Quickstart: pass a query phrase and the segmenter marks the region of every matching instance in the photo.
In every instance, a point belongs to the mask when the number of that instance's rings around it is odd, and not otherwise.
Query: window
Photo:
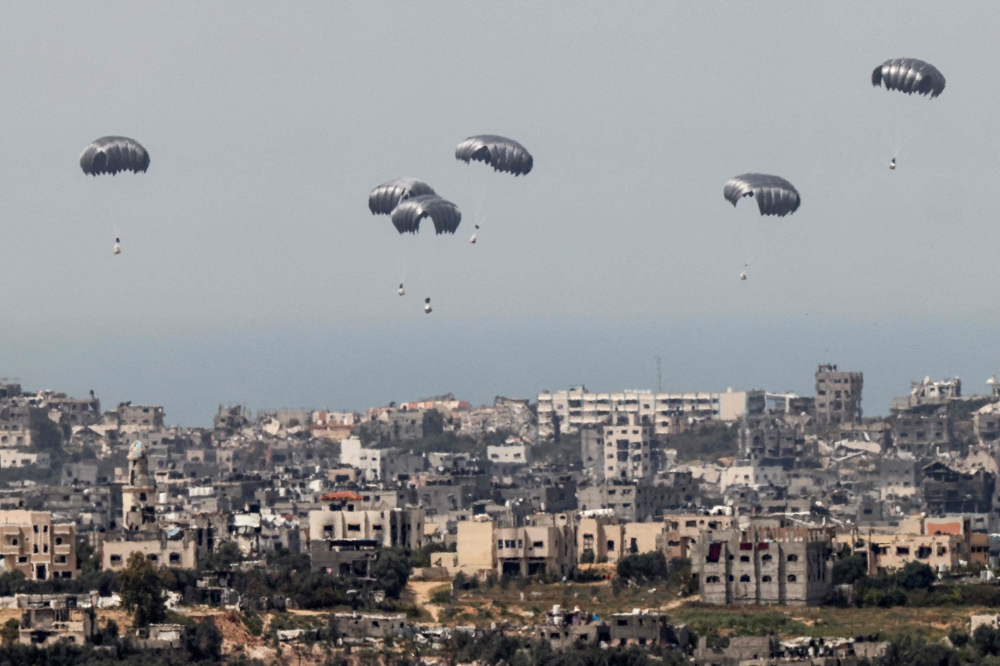
[[[66,556],[64,555],[57,555],[55,558],[55,563],[60,564],[65,564],[67,560]]]
[[[513,540],[505,540],[505,547],[508,548],[515,548],[515,541]]]
[[[180,563],[181,559],[181,557],[180,553],[173,552],[175,553],[169,553],[169,562],[172,563]]]
[[[907,547],[897,547],[896,549],[896,553],[898,556],[907,555],[907,557],[910,553],[910,549]]]
[[[619,626],[626,626],[629,624],[628,623],[627,619],[617,619],[616,623],[618,627]]]
[[[517,542],[517,546],[518,548],[522,548],[524,544],[523,541],[523,539],[518,539]]]
[[[37,554],[39,551],[38,544],[34,544],[33,547],[33,553]]]
[[[122,555],[110,555],[110,561],[112,565],[121,564],[122,562]],[[25,556],[22,561],[28,561]]]
[[[789,554],[787,557],[787,561],[790,562],[797,562],[799,557],[795,554]]]
[[[360,524],[348,524],[347,528],[349,532],[360,532],[361,528]]]
[[[705,580],[707,584],[717,583],[721,582],[718,576],[707,576]]]
[[[544,544],[543,541],[534,541],[532,545],[533,548],[544,548]]]
[[[497,545],[498,548],[502,549],[503,547],[503,540],[498,540]]]
[[[788,579],[787,577],[788,582],[796,582],[797,579],[795,575],[793,573],[792,575],[788,575]]]
[[[157,562],[158,560],[158,555],[154,554],[151,554],[147,555],[147,560],[151,562]]]
[[[740,582],[750,582],[750,576],[747,574],[742,574],[740,578]]]
[[[772,581],[771,576],[770,576],[764,575],[766,576],[762,576],[761,581],[763,583],[769,583]]]
[[[11,545],[16,546],[19,544],[18,538],[14,537],[12,538],[11,539]]]
[[[772,556],[770,554],[766,554],[761,557],[762,562],[769,562],[772,560]]]
[[[607,543],[607,550],[610,551],[614,551],[615,549],[615,541],[613,540],[608,540]]]
[[[55,541],[55,545],[62,545],[63,543],[63,538],[61,537],[56,537]]]
[[[749,556],[745,555],[744,555],[740,557],[740,561],[743,562],[750,562],[750,560]]]

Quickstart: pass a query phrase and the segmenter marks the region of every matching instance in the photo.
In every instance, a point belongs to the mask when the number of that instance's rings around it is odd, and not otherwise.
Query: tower
[[[155,527],[156,520],[155,511],[155,482],[149,474],[147,451],[145,445],[140,441],[136,441],[132,446],[128,454],[128,483],[122,488],[123,510],[123,521],[122,525],[125,530],[132,531],[144,529],[148,526]]]

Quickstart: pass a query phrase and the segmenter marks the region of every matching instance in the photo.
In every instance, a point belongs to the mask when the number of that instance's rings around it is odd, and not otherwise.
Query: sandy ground
[[[415,603],[419,606],[423,606],[430,614],[435,622],[439,622],[439,614],[443,608],[439,605],[429,603],[435,591],[441,588],[447,588],[449,583],[440,581],[410,581],[407,587],[413,593]]]

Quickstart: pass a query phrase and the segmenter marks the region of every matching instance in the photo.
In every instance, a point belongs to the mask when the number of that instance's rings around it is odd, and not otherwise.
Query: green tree
[[[206,660],[220,661],[223,638],[212,617],[206,617],[199,622],[194,632],[187,635],[186,648],[194,661]]]
[[[907,590],[913,590],[922,589],[929,590],[933,587],[936,577],[931,567],[926,564],[918,562],[908,562],[894,577],[896,583]]]
[[[232,564],[240,562],[244,559],[243,554],[238,545],[232,541],[226,540],[221,543],[204,561],[201,567],[202,571],[225,571],[230,569]]]
[[[372,567],[371,573],[385,592],[388,597],[397,598],[405,587],[412,570],[408,555],[404,550],[395,548],[383,548],[380,552],[378,558]]]
[[[635,581],[665,579],[668,575],[668,566],[664,555],[660,550],[647,553],[630,555],[621,559],[617,566],[617,573],[620,578],[631,579]]]
[[[161,578],[156,570],[141,552],[133,552],[129,557],[126,568],[118,575],[123,609],[131,615],[136,626],[143,627],[163,621],[166,615]]]
[[[847,584],[852,584],[859,580],[864,579],[867,575],[868,562],[865,553],[857,553],[835,562],[832,574],[832,581],[834,585]]]
[[[12,645],[18,643],[19,637],[19,621],[15,618],[10,618],[0,629],[0,638],[2,638],[3,645]]]

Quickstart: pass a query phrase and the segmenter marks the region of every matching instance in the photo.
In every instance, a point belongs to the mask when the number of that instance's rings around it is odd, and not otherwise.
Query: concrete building
[[[19,594],[15,597],[18,608],[21,612],[18,641],[22,645],[33,645],[39,647],[51,646],[61,642],[68,642],[82,647],[98,633],[99,628],[96,621],[78,607],[78,596],[61,594],[43,595],[33,595]]]
[[[432,565],[446,568],[452,574],[460,571],[470,575],[484,575],[492,570],[501,575],[514,576],[552,575],[569,576],[576,570],[577,555],[574,528],[566,514],[537,514],[541,519],[533,519],[529,525],[522,527],[498,527],[496,520],[471,520],[458,522],[457,552],[433,554]]]
[[[681,650],[686,649],[689,642],[689,633],[685,625],[675,627],[669,624],[667,614],[658,610],[635,609],[631,612],[617,613],[611,614],[609,625],[611,646],[675,646]]]
[[[820,605],[826,598],[832,586],[832,548],[833,528],[764,528],[752,527],[748,530],[736,530],[701,541],[696,555],[701,561],[699,584],[702,603],[722,605],[745,604]]]
[[[51,578],[75,578],[78,574],[76,552],[76,525],[72,523],[53,523],[51,512],[19,510],[0,511],[0,546],[4,561],[4,571],[21,571],[28,580],[47,580]]]
[[[350,540],[356,539],[377,541],[380,546],[418,549],[423,547],[424,523],[424,509],[389,509],[387,510],[355,511],[343,510],[338,511],[322,510],[309,511],[310,541]]]
[[[139,433],[162,429],[164,425],[164,411],[162,406],[155,406],[133,405],[127,402],[119,404],[117,409],[119,425],[119,431],[123,433]]]
[[[577,490],[578,507],[582,511],[604,509],[611,509],[621,522],[640,522],[661,516],[665,510],[681,508],[695,499],[696,487],[691,474],[677,474],[677,483],[670,485],[663,484],[613,483],[602,483],[579,486]]]
[[[816,405],[816,418],[822,423],[860,422],[862,415],[863,372],[843,372],[838,370],[836,365],[820,365],[815,375]]]
[[[577,559],[573,528],[568,526],[536,526],[497,528],[494,533],[497,551],[498,571],[501,575],[528,576],[551,574],[562,576],[569,576],[575,571]]]
[[[961,380],[957,378],[941,381],[933,381],[929,376],[920,382],[911,382],[911,392],[908,396],[892,398],[891,408],[893,412],[932,406],[945,405],[950,401],[961,397]]]
[[[140,441],[136,441],[131,447],[128,454],[128,470],[126,483],[122,489],[123,516],[121,525],[125,530],[132,531],[156,529],[156,515],[155,511],[156,491],[155,483],[149,472],[149,462],[146,446]]]
[[[363,642],[367,639],[401,638],[405,636],[409,630],[408,624],[405,613],[346,613],[341,612],[331,614],[335,619],[336,631],[345,642]]]
[[[639,424],[639,414],[630,414],[613,425],[608,425],[603,428],[604,454],[604,476],[605,480],[634,481],[649,480],[655,471],[651,457],[653,434],[653,427]]]
[[[120,541],[105,541],[102,545],[102,569],[120,571],[126,567],[129,558],[133,552],[142,553],[145,558],[156,566],[181,569],[195,569],[197,565],[197,544],[193,530],[187,531],[176,528],[147,539]]]
[[[507,444],[497,446],[491,445],[487,447],[487,458],[491,463],[501,465],[515,465],[522,466],[528,464],[527,453],[527,447],[522,444]]]
[[[908,411],[896,412],[892,419],[892,434],[893,446],[899,451],[910,453],[917,459],[933,457],[939,451],[946,452],[952,447],[952,426],[951,419],[943,409],[934,413],[920,413]]]
[[[982,469],[968,474],[937,460],[923,468],[922,475],[922,490],[928,513],[935,515],[941,515],[947,513],[989,513],[992,509],[992,503],[995,487],[995,475]]]
[[[699,392],[681,393],[659,393],[643,390],[630,390],[617,393],[592,393],[581,386],[554,393],[544,391],[538,395],[538,431],[540,439],[554,436],[557,428],[563,433],[576,433],[580,427],[609,425],[614,419],[613,414],[620,413],[637,415],[639,424],[652,426],[656,435],[673,434],[691,423],[707,420],[735,421],[748,413],[762,412],[764,408],[764,392],[728,391],[724,393]]]
[[[12,449],[0,449],[0,468],[5,469],[9,468],[32,467],[48,468],[50,465],[50,454],[47,452],[35,452]]]

